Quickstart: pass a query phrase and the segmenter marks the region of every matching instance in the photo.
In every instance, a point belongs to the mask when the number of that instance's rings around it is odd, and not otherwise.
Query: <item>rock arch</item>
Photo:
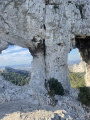
[[[90,23],[89,25],[90,17],[90,4],[89,0],[72,0],[74,1],[66,0],[47,0],[49,1],[43,0],[13,0],[1,0],[0,3],[0,49],[1,51],[6,48],[9,44],[15,44],[24,47],[29,48],[29,49],[33,56],[34,57],[32,66],[32,80],[31,85],[35,91],[39,90],[43,92],[45,91],[44,82],[50,78],[53,77],[59,80],[67,91],[70,87],[69,81],[68,70],[67,59],[68,61],[68,54],[71,49],[75,46],[75,40],[76,36],[90,36]],[[87,69],[89,68],[88,66]]]
[[[90,36],[76,36],[75,40],[76,38],[76,46],[79,50],[82,60],[86,62],[86,76],[85,80],[86,86],[90,86]]]

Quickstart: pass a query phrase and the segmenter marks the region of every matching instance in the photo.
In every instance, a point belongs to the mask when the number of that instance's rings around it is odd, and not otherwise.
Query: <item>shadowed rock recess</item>
[[[34,93],[46,94],[45,83],[48,79],[53,78],[58,79],[58,81],[62,83],[63,86],[66,91],[69,91],[70,87],[69,76],[67,60],[68,62],[68,54],[72,49],[76,47],[79,49],[82,60],[86,62],[86,85],[90,87],[90,32],[90,0],[0,0],[0,52],[5,49],[11,44],[18,45],[24,48],[28,48],[33,57],[32,66],[32,70],[30,84],[29,88],[30,87],[32,91],[32,95]],[[60,119],[59,117],[57,120]]]

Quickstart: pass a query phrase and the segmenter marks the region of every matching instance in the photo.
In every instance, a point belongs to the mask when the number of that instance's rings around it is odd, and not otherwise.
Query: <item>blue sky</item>
[[[14,65],[29,64],[29,66],[32,60],[32,57],[28,49],[17,46],[13,45],[15,46],[10,46],[5,50],[2,51],[2,54],[0,54],[0,66],[7,66]],[[68,61],[70,62],[71,61],[76,61],[80,60],[80,58],[79,54],[78,49],[75,49],[71,51],[68,57]]]
[[[80,61],[81,60],[80,57],[78,49],[76,49],[78,48],[74,49],[69,53],[68,57],[68,61]]]

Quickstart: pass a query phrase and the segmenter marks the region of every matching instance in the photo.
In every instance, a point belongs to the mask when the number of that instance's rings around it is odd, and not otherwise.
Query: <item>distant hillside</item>
[[[84,62],[80,62],[79,64],[75,64],[71,66],[69,66],[69,71],[72,72],[77,72],[75,73],[80,72],[82,72],[80,73],[85,72],[86,72],[86,63]]]
[[[78,64],[82,61],[80,60],[74,60],[76,61],[72,60],[69,60],[68,63],[69,66],[71,66],[75,64]]]
[[[22,70],[31,71],[31,65],[27,64],[22,65],[24,64],[20,65],[16,65],[12,66],[12,68]]]
[[[19,65],[13,65],[9,66],[10,68],[16,69],[29,71],[30,73],[31,69],[31,65],[26,64],[23,64]],[[0,66],[0,70],[2,70],[2,71],[6,68],[4,67],[8,67],[8,66],[4,66]]]
[[[30,72],[26,70],[16,69],[9,67],[4,67],[4,69],[3,67],[1,71],[4,72],[15,72],[16,73],[28,75]]]
[[[71,72],[70,71],[69,75],[71,87],[74,88],[84,87],[85,85],[85,72],[80,73],[78,72],[79,73]]]
[[[1,74],[4,78],[6,80],[14,84],[19,86],[23,86],[27,84],[29,84],[31,74],[30,76],[30,72],[29,72],[25,70],[14,69],[10,67],[4,67],[1,73]]]

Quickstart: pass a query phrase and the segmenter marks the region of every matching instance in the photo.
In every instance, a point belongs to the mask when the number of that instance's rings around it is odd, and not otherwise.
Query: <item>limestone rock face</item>
[[[45,92],[45,88],[44,84],[46,79],[47,80],[53,77],[57,79],[58,79],[59,83],[60,81],[65,89],[65,90],[69,90],[70,86],[69,82],[68,67],[67,62],[68,58],[68,54],[75,46],[78,47],[78,44],[76,44],[76,40],[79,40],[81,38],[85,41],[90,34],[90,1],[88,0],[71,0],[73,1],[67,0],[13,0],[0,0],[0,50],[6,49],[9,44],[15,44],[24,47],[29,48],[30,51],[33,56],[32,69],[31,82],[30,84],[33,89],[34,90],[42,92]],[[89,52],[89,48],[86,47]],[[82,51],[82,49],[79,50]]]
[[[86,73],[87,73],[85,77],[86,77],[86,82],[85,80],[86,86],[90,87],[90,65],[86,64]]]
[[[81,105],[81,103],[77,100],[78,94],[78,90],[72,89],[70,90],[70,94],[62,96],[58,95],[55,96],[55,98],[58,102],[57,103],[54,107],[50,105],[50,98],[47,94],[46,96],[42,94],[32,91],[29,86],[19,87],[21,86],[16,86],[5,80],[4,80],[2,76],[0,76],[0,120],[66,120],[64,119],[71,120],[89,120],[90,116],[90,108],[86,107],[87,106]]]
[[[86,72],[86,63],[84,62],[80,62],[79,64],[75,64],[71,66],[69,66],[69,71],[72,72],[76,72],[77,73],[78,72],[83,73],[81,72]]]

